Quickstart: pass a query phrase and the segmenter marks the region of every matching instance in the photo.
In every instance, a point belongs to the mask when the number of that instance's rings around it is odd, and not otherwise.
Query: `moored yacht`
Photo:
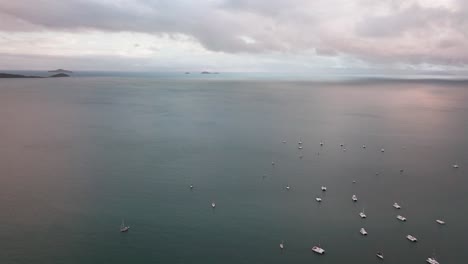
[[[417,238],[411,235],[407,235],[406,237],[409,241],[413,242],[417,242]]]
[[[436,222],[441,225],[445,225],[445,221],[437,219]]]
[[[120,232],[126,232],[128,231],[130,227],[125,225],[123,218],[122,221],[120,228]]]
[[[439,263],[434,257],[430,257],[426,259],[426,262],[432,264],[439,264]]]
[[[313,251],[318,254],[322,254],[321,255],[325,253],[325,250],[319,246],[313,246],[312,248],[312,252]]]
[[[357,202],[357,197],[358,196],[354,195],[353,194],[352,199],[354,202]]]
[[[366,236],[368,234],[366,230],[363,228],[362,229],[361,227],[360,232],[363,236]]]
[[[367,217],[365,213],[364,212],[364,208],[363,211],[359,213],[360,217],[362,218],[366,218]]]
[[[397,203],[395,202],[393,205],[393,207],[397,209],[401,209],[401,206]]]
[[[404,217],[400,215],[396,215],[398,216],[396,218],[401,221],[405,222],[407,219]]]
[[[377,252],[376,255],[378,258],[383,260],[384,258],[383,253],[381,252]]]

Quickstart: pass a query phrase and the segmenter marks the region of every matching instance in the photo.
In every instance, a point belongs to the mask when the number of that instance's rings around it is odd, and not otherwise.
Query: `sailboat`
[[[383,260],[384,258],[383,253],[381,252],[377,252],[376,255],[379,259]]]
[[[364,209],[363,207],[363,211],[359,213],[360,217],[362,218],[366,218],[367,217],[365,213],[364,214]]]
[[[127,232],[129,230],[130,226],[125,226],[124,220],[122,218],[122,222],[120,228],[120,232]]]

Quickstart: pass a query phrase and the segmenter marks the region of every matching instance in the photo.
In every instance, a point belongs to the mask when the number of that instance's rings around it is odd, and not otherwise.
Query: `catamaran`
[[[409,241],[413,242],[417,242],[417,238],[411,235],[407,235],[406,237]]]
[[[396,215],[398,216],[396,218],[401,221],[405,222],[407,219],[404,217],[400,215]]]
[[[313,251],[318,254],[323,255],[325,252],[325,250],[319,246],[314,246],[312,247],[312,251]]]

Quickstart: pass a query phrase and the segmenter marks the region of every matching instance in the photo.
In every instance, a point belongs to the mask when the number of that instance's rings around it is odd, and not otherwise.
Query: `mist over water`
[[[346,263],[377,263],[375,252],[383,251],[386,263],[424,263],[426,258],[435,254],[440,263],[461,263],[468,255],[460,246],[467,244],[468,161],[468,84],[463,81],[428,80],[372,80],[296,81],[259,78],[248,80],[211,75],[207,78],[96,77],[0,80],[0,236],[0,263]],[[327,252],[324,256],[315,255],[309,248],[319,243]],[[131,228],[127,234],[119,233],[119,226],[123,218]],[[412,245],[405,237],[408,233],[416,236],[420,242]],[[409,220],[403,223],[395,219],[399,213]],[[363,237],[358,232],[364,226],[370,235]],[[448,223],[441,227],[434,222],[441,218]],[[403,207],[398,211],[391,206],[396,201]],[[364,221],[358,215],[364,208],[367,216]],[[283,239],[286,247],[282,253],[278,246]],[[351,199],[353,193],[360,199],[356,204]],[[329,187],[325,194],[320,191],[322,185]],[[323,199],[320,205],[314,200],[318,195]],[[298,149],[298,140],[303,141],[303,150]],[[216,210],[211,208],[211,201],[216,201]],[[461,168],[451,168],[456,162]]]

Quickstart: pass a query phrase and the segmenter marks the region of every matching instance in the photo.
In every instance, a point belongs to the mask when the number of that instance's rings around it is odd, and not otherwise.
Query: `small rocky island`
[[[70,75],[63,73],[60,73],[56,74],[49,76],[51,78],[68,77],[70,77]]]

